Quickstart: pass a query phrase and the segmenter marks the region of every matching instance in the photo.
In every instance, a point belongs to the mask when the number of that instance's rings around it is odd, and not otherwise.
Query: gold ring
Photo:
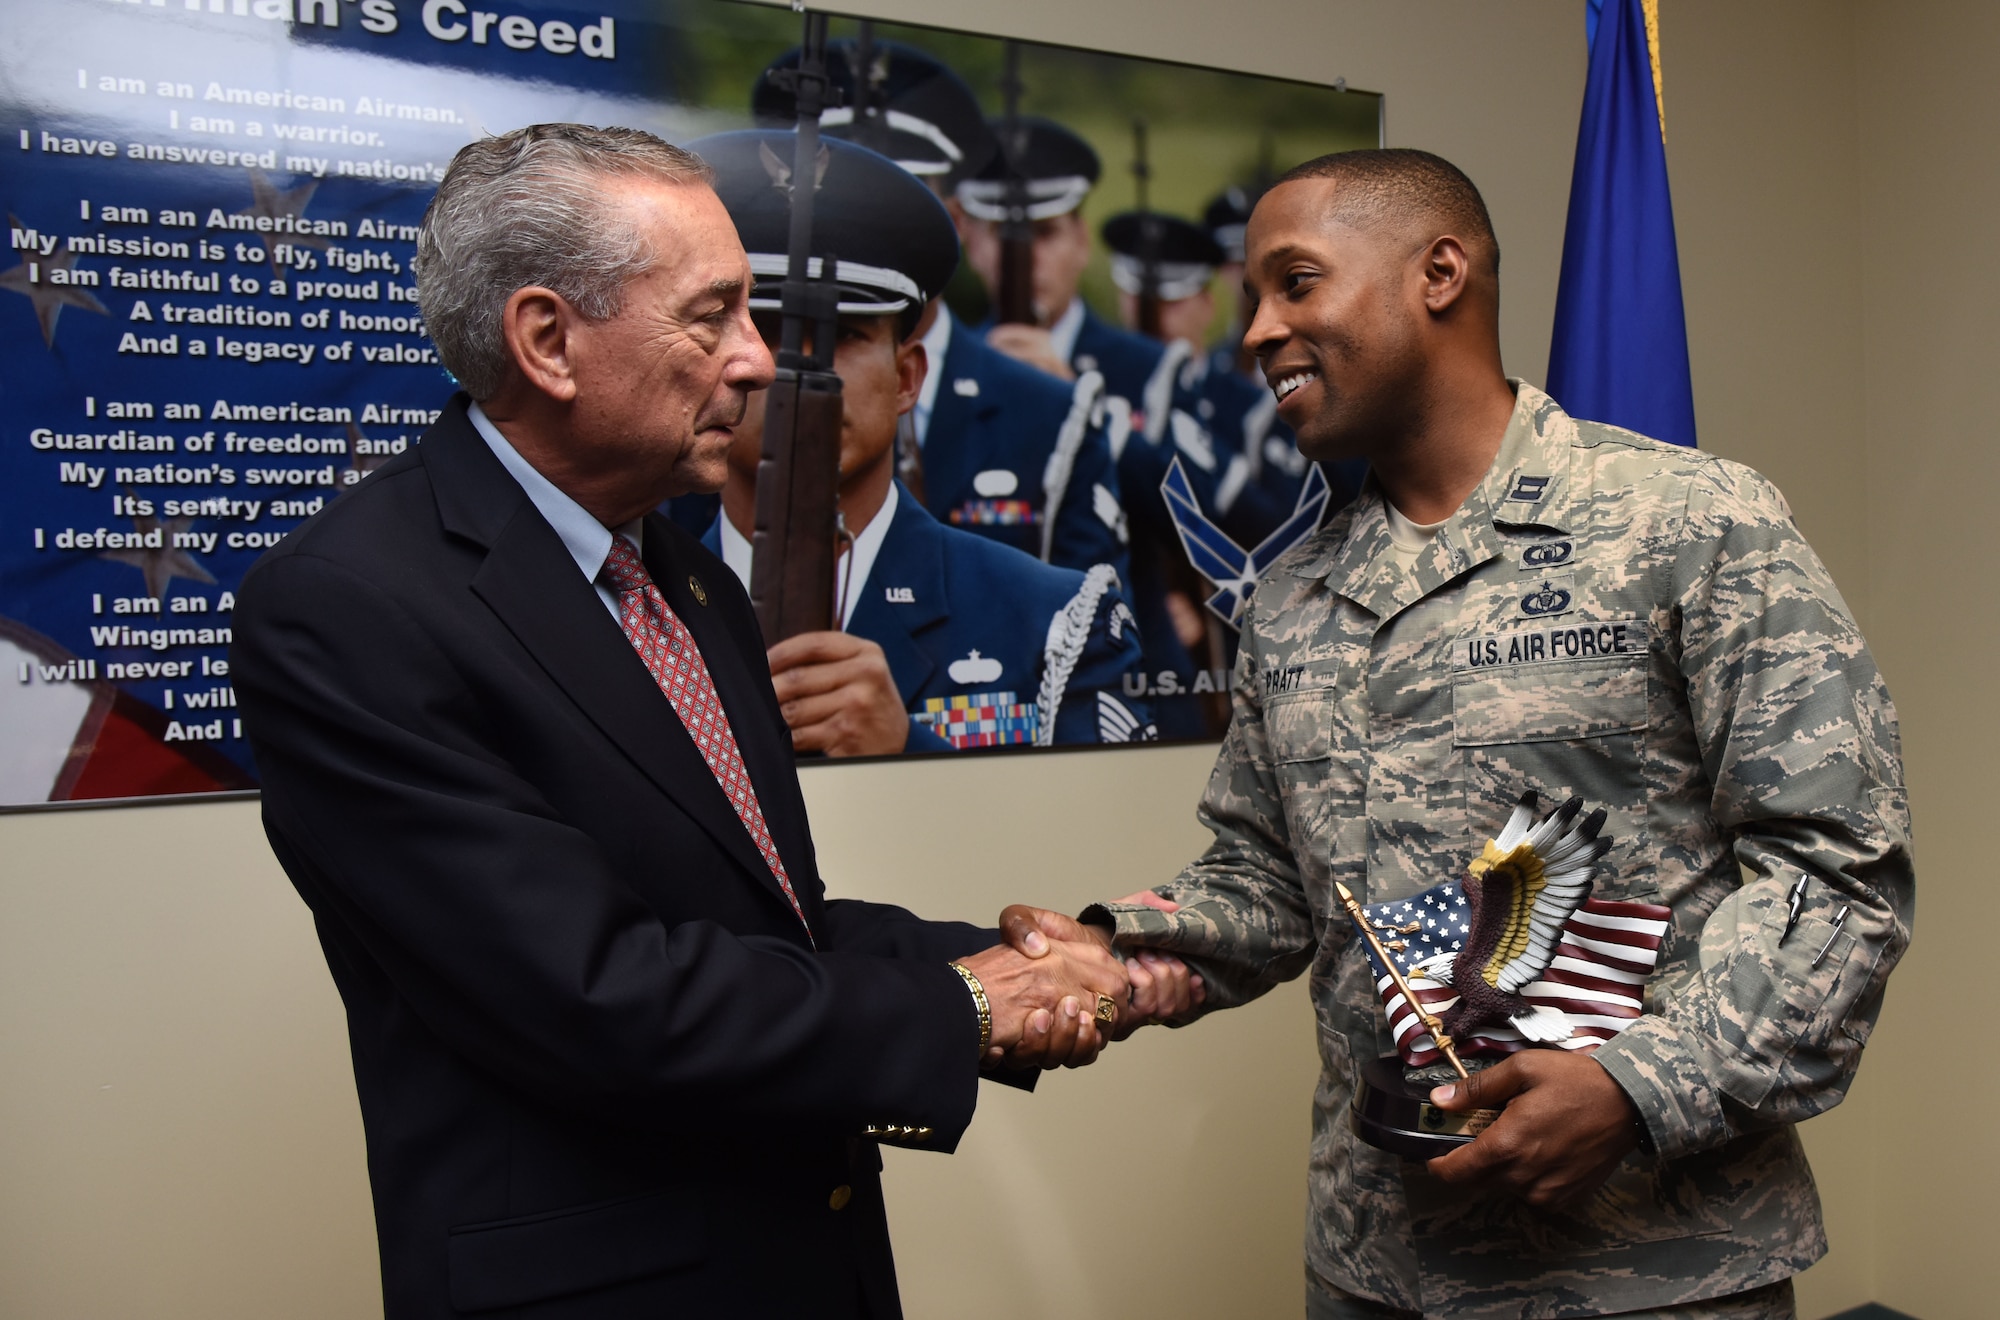
[[[1109,1025],[1115,1023],[1117,1016],[1117,1007],[1116,1002],[1112,997],[1098,993],[1094,1017],[1097,1022]]]

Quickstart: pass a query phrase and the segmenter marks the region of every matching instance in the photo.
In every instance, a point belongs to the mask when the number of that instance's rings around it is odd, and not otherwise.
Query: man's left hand
[[[1147,1024],[1177,1020],[1205,1001],[1205,986],[1200,975],[1191,972],[1181,960],[1161,951],[1145,950],[1124,959],[1130,990],[1124,1002],[1117,1004],[1117,1020],[1108,1033],[1110,1041],[1122,1041]],[[1112,951],[1112,933],[1097,926],[1087,926],[1061,913],[1025,905],[1012,905],[1003,910],[999,924],[1004,941],[1029,958],[1042,958],[1058,942],[1084,943]],[[1172,912],[1179,906],[1148,892],[1142,897],[1150,905]],[[1120,901],[1139,901],[1139,896]]]
[[[1485,1186],[1521,1197],[1533,1206],[1548,1208],[1576,1200],[1595,1190],[1638,1142],[1638,1113],[1620,1085],[1590,1056],[1563,1051],[1532,1049],[1512,1055],[1499,1064],[1431,1091],[1432,1103],[1451,1112],[1506,1106],[1500,1117],[1468,1146],[1428,1162],[1428,1171],[1447,1183]]]
[[[834,757],[899,754],[904,750],[910,731],[909,718],[880,645],[840,631],[807,632],[777,643],[766,652],[775,690],[797,751],[819,751]]]

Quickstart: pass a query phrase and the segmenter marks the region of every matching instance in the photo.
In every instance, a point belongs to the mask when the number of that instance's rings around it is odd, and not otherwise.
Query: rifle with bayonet
[[[826,73],[826,15],[809,12],[798,66],[777,74],[796,98],[797,138],[790,180],[790,218],[786,276],[781,285],[781,337],[774,382],[767,392],[763,438],[757,477],[750,594],[767,645],[799,634],[833,628],[837,540],[843,534],[837,505],[843,382],[832,369],[838,313],[836,262],[830,253],[823,258],[819,280],[810,278],[814,195],[820,171],[820,115],[839,95]]]
[[[1139,224],[1140,290],[1137,296],[1137,328],[1140,333],[1156,340],[1162,337],[1160,288],[1162,228],[1159,220],[1150,207],[1150,170],[1147,145],[1147,124],[1143,118],[1134,118],[1133,125],[1135,153],[1131,168],[1134,176]]]
[[[860,20],[856,38],[847,51],[853,92],[852,119],[853,128],[848,135],[850,140],[881,154],[891,155],[880,74],[876,69],[876,48],[873,21]]]
[[[1000,227],[1000,264],[999,287],[995,292],[995,311],[998,324],[1040,324],[1034,303],[1034,228],[1028,212],[1030,200],[1026,174],[1027,130],[1021,118],[1019,105],[1022,89],[1019,73],[1019,45],[1011,39],[1005,43],[1002,89],[1004,110],[1001,137],[1004,178],[1003,206],[1005,214]]]

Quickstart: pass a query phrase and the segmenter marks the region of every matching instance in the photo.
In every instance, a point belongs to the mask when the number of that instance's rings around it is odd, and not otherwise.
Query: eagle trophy
[[[1578,821],[1583,799],[1571,798],[1538,823],[1536,792],[1523,794],[1506,826],[1467,867],[1462,887],[1469,911],[1469,933],[1462,950],[1424,960],[1410,969],[1414,974],[1454,987],[1459,1001],[1442,1015],[1442,1026],[1452,1039],[1463,1040],[1481,1027],[1506,1022],[1534,1043],[1554,1043],[1570,1037],[1571,1029],[1562,1011],[1533,1004],[1518,992],[1547,971],[1559,945],[1564,924],[1589,896],[1598,864],[1613,842],[1599,835],[1607,815],[1601,808]]]

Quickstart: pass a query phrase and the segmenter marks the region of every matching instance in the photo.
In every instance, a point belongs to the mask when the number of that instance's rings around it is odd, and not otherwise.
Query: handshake
[[[1004,942],[958,961],[978,979],[989,1002],[993,1029],[981,1068],[1077,1067],[1092,1063],[1108,1042],[1122,1040],[1148,1023],[1176,1020],[1204,1000],[1204,983],[1177,958],[1147,950],[1125,959],[1113,952],[1111,932],[1048,910],[1015,904],[1002,912],[999,923]],[[1178,906],[1148,892],[1124,899],[1174,911]]]

